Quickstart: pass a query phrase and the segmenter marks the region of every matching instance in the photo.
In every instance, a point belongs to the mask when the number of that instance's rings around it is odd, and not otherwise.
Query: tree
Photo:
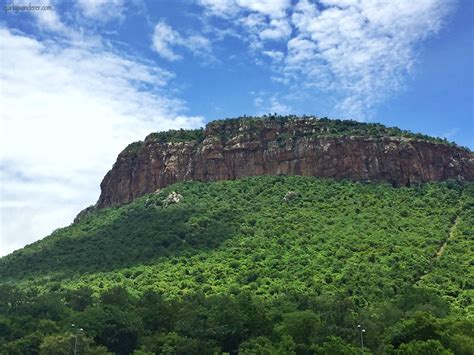
[[[179,354],[185,355],[189,354],[191,355],[211,354],[220,353],[221,349],[216,344],[204,339],[200,340],[191,338],[178,334],[175,332],[170,332],[168,333],[155,333],[142,339],[142,346],[140,350],[147,354],[149,353],[156,354]]]
[[[437,355],[454,355],[454,353],[444,348],[439,341],[430,339],[426,341],[413,341],[409,343],[405,344],[401,344],[399,348],[396,353],[402,355],[418,355],[422,354]]]
[[[48,319],[57,321],[65,318],[68,312],[68,310],[63,303],[59,294],[51,292],[52,293],[46,293],[34,298],[32,302],[22,307],[22,313],[38,318]]]
[[[74,310],[79,312],[83,311],[86,307],[91,306],[93,302],[93,291],[90,287],[84,286],[74,290],[69,290],[65,293],[65,297],[67,306],[68,306]]]
[[[129,310],[122,310],[120,307],[106,306],[104,307],[90,307],[76,317],[76,324],[80,324],[87,332],[93,336],[96,343],[102,345],[106,346],[108,350],[117,354],[129,354],[138,347],[138,336],[144,330],[140,319],[137,314]]]
[[[14,286],[4,284],[0,284],[0,313],[5,315],[15,313],[18,307],[25,302],[26,298],[23,292],[20,291],[20,289]]]
[[[314,345],[310,348],[318,355],[330,355],[334,354],[343,355],[351,355],[355,354],[360,353],[361,349],[353,345],[347,343],[339,337],[335,337],[333,336],[328,338],[325,342],[320,345]]]
[[[173,316],[175,312],[171,304],[165,300],[161,294],[153,291],[146,291],[143,296],[139,300],[137,306],[137,311],[141,316],[145,329],[150,331],[165,330],[170,331],[174,318]]]
[[[101,294],[100,299],[101,303],[105,305],[110,305],[118,307],[128,307],[132,300],[129,293],[128,293],[127,289],[121,286],[117,285],[107,290]]]
[[[440,328],[439,324],[439,320],[435,318],[429,313],[417,312],[413,318],[407,319],[397,323],[392,338],[392,343],[396,349],[400,344],[409,342],[413,340],[425,341],[431,339],[436,339],[440,337],[438,332]]]
[[[60,334],[56,334],[44,337],[39,348],[40,350],[40,355],[69,355],[74,347],[74,335],[70,333],[64,333]],[[79,349],[83,351],[83,341],[79,341]]]
[[[273,342],[269,339],[262,336],[255,338],[250,339],[241,344],[239,348],[239,354],[246,355],[296,355],[296,346],[291,336],[284,335],[279,342]]]
[[[62,333],[60,334],[56,334],[44,337],[40,346],[39,355],[70,355],[72,352],[75,346],[78,354],[93,355],[103,355],[110,354],[105,347],[96,345],[92,339],[86,336],[79,334],[76,345],[75,341],[75,336],[71,333]]]
[[[286,314],[283,315],[283,321],[277,328],[279,333],[283,335],[290,335],[296,344],[301,344],[308,345],[316,341],[316,337],[322,327],[322,322],[319,316],[309,309],[304,311],[298,311]]]
[[[449,303],[437,294],[435,290],[427,288],[417,287],[410,286],[406,288],[400,296],[396,298],[395,304],[408,315],[412,315],[417,312],[426,312],[438,317],[444,317],[449,313],[450,309]]]
[[[38,332],[33,332],[19,339],[17,339],[6,344],[1,348],[2,352],[10,355],[34,355],[38,354],[39,349],[42,339],[42,335]]]

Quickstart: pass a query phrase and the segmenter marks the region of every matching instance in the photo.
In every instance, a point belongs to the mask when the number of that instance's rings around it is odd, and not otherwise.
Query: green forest
[[[261,176],[230,181],[208,182],[191,181],[174,184],[123,206],[101,209],[89,208],[68,227],[56,230],[50,236],[0,259],[0,354],[72,354],[75,348],[77,354],[363,354],[474,354],[474,184],[449,181],[396,188],[387,183],[361,183],[294,176]],[[177,204],[167,198],[173,191],[182,196]]]

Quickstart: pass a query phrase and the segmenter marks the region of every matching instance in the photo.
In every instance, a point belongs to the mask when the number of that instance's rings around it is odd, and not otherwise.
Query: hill
[[[132,143],[120,153],[113,167],[106,175],[101,184],[101,194],[98,201],[98,207],[116,206],[131,202],[136,198],[181,181],[215,181],[262,175],[311,176],[367,182],[372,181],[388,182],[395,186],[409,186],[415,183],[452,179],[474,181],[474,155],[469,150],[440,139],[381,125],[321,118],[271,115],[262,117],[244,117],[210,122],[205,129],[161,132],[149,134],[144,141]]]
[[[470,354],[474,351],[473,266],[474,184],[453,181],[412,184],[408,187],[395,187],[388,183],[366,183],[330,180],[299,176],[258,176],[226,181],[207,182],[189,181],[176,183],[117,207],[92,208],[84,212],[71,226],[56,231],[44,239],[0,259],[0,354],[68,353],[74,338],[70,323],[76,324],[85,330],[79,336],[82,353],[148,354],[153,353],[201,354],[220,352],[251,354],[352,354],[360,350],[360,323],[365,330],[363,334],[365,354]]]

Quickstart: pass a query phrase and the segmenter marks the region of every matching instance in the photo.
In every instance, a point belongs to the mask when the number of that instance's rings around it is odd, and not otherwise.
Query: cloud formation
[[[332,94],[337,103],[334,114],[362,120],[369,118],[375,107],[400,90],[416,62],[421,42],[439,31],[453,7],[454,1],[428,0],[418,1],[364,0],[322,0],[315,2],[300,0],[293,6],[287,1],[199,0],[209,16],[217,16],[237,24],[242,30],[246,31],[250,49],[258,56],[268,57],[275,73],[274,80],[288,85],[290,92],[313,90]],[[287,51],[281,50],[284,45]]]
[[[115,52],[95,42],[90,43],[86,40],[76,43],[50,39],[45,43],[22,33],[0,28],[0,38],[3,70],[0,76],[0,156],[2,181],[1,188],[1,235],[0,256],[51,232],[53,228],[70,223],[77,212],[96,201],[99,194],[98,188],[100,180],[115,160],[117,153],[133,140],[139,140],[153,131],[184,127],[189,128],[203,126],[203,118],[184,115],[186,103],[165,93],[173,80],[174,74],[149,63],[119,52]]]
[[[81,9],[84,16],[92,19],[102,21],[106,21],[117,18],[122,18],[124,10],[124,0],[77,0],[77,6]]]
[[[152,48],[162,57],[170,61],[174,61],[182,59],[182,55],[176,53],[176,48],[183,48],[191,51],[194,55],[204,57],[211,58],[211,42],[206,38],[200,35],[195,35],[185,36],[181,34],[173,29],[163,21],[156,24],[152,40]]]
[[[297,71],[307,78],[309,84],[316,85],[321,89],[328,88],[339,93],[341,97],[339,112],[362,118],[376,105],[382,102],[390,95],[398,91],[403,84],[405,74],[409,73],[417,58],[417,46],[421,41],[439,30],[449,9],[449,3],[432,0],[409,2],[364,0],[360,1],[338,0],[323,0],[324,9],[319,11],[316,5],[303,0],[298,5],[292,16],[292,22],[298,34],[288,45],[288,54],[282,74],[290,76]]]
[[[32,11],[28,13],[36,19],[36,24],[41,30],[46,31],[68,34],[69,30],[64,24],[61,20],[59,15],[55,10],[54,2],[51,0],[43,0],[45,1],[37,0],[32,0],[27,3],[35,6],[50,7],[50,9],[45,11]]]
[[[238,15],[243,11],[252,11],[267,16],[272,19],[285,17],[286,11],[291,5],[291,0],[262,0],[258,1],[250,0],[198,0],[198,3],[202,6],[206,8],[209,14],[225,18],[232,18]]]

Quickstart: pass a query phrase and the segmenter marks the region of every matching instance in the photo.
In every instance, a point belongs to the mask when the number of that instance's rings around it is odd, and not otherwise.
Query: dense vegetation
[[[159,132],[155,132],[150,134],[146,137],[145,141],[164,143],[165,142],[171,142],[194,141],[202,141],[204,138],[204,131],[201,127],[200,129],[187,129],[171,130]]]
[[[187,142],[194,141],[201,142],[204,138],[204,129],[200,128],[198,129],[186,129],[172,130],[150,133],[145,139],[145,141],[140,141],[134,142],[130,144],[125,148],[125,152],[130,153],[134,153],[136,152],[147,143],[166,143]]]
[[[153,354],[208,354],[224,352],[250,354],[353,354],[361,350],[359,323],[364,329],[364,352],[378,354],[472,354],[474,350],[473,268],[474,184],[461,185],[455,182],[429,183],[411,187],[394,188],[387,184],[368,184],[332,181],[306,177],[262,177],[212,183],[184,182],[167,187],[158,193],[145,196],[126,206],[90,211],[69,227],[55,231],[52,235],[0,260],[0,354],[69,354],[75,339],[71,323],[76,324],[80,353]],[[173,190],[182,195],[182,202],[169,204],[166,198]]]
[[[305,116],[299,117],[294,115],[282,116],[275,113],[260,117],[246,116],[235,118],[216,120],[208,124],[209,126],[225,128],[240,124],[253,125],[267,121],[277,122],[281,124],[291,121],[303,119],[314,119],[314,124],[315,132],[302,133],[302,135],[310,135],[313,137],[332,137],[351,136],[376,137],[397,137],[429,141],[429,142],[456,146],[455,142],[449,142],[444,138],[433,137],[419,133],[414,133],[394,127],[387,127],[381,124],[375,123],[365,123],[352,120],[346,120],[322,118],[317,118],[314,116]],[[193,130],[189,130],[185,129],[156,132],[149,135],[142,141],[131,143],[125,150],[129,152],[134,152],[147,143],[185,142],[194,141],[201,142],[204,138],[204,130],[201,128]]]

